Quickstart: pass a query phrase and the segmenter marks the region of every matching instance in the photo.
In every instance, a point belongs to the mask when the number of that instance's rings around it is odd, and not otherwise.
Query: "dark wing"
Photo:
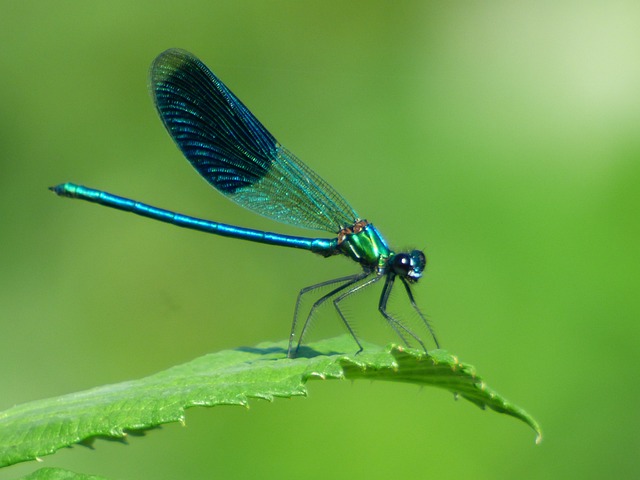
[[[152,64],[150,72],[150,86],[156,107],[166,128],[182,152],[198,172],[219,191],[242,206],[265,216],[284,223],[312,229],[337,232],[344,227],[351,225],[359,218],[343,197],[326,182],[281,145],[229,89],[195,56],[183,50],[171,49],[159,55]]]

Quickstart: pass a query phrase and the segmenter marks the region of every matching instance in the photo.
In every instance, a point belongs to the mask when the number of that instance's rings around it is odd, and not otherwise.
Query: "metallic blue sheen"
[[[340,306],[343,300],[364,288],[384,279],[384,284],[378,305],[378,310],[400,339],[407,345],[416,344],[427,350],[420,336],[402,320],[387,311],[387,304],[395,281],[400,279],[412,307],[420,319],[418,327],[429,332],[438,346],[434,333],[414,300],[410,285],[421,279],[426,267],[426,258],[423,251],[393,252],[375,226],[359,216],[342,196],[317,174],[279,143],[238,98],[197,58],[184,50],[170,49],[159,55],[153,62],[150,72],[150,89],[159,115],[170,136],[197,172],[219,192],[243,207],[274,220],[304,228],[332,232],[334,238],[315,238],[286,235],[234,226],[184,215],[98,190],[71,183],[64,183],[51,188],[57,195],[85,200],[193,230],[260,243],[303,249],[325,256],[342,255],[358,263],[363,270],[359,273],[327,281],[302,289],[297,298],[289,342],[288,357],[296,355],[316,309],[330,300],[361,352],[362,346]],[[329,291],[313,303],[304,322],[298,322],[302,296],[323,287],[328,287]],[[301,323],[301,329],[294,348],[297,330]],[[353,184],[365,184],[360,179],[354,179]]]
[[[118,196],[99,190],[70,183],[65,183],[51,188],[57,195],[81,199],[107,206],[182,227],[223,236],[247,240],[259,243],[297,248],[311,251],[326,256],[337,254],[337,239],[313,238],[291,236],[234,226],[189,216],[152,206],[123,197]]]

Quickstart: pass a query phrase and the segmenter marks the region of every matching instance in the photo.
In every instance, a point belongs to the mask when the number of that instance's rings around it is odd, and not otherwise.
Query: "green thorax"
[[[393,253],[389,248],[382,236],[376,228],[365,220],[360,220],[351,227],[342,229],[338,236],[338,249],[344,254],[361,264],[379,269],[384,268],[388,259]]]

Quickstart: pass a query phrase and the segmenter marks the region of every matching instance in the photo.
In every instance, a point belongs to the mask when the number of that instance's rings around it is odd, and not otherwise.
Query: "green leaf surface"
[[[56,468],[46,467],[33,472],[21,479],[26,480],[107,480],[103,477],[76,473],[68,470]]]
[[[536,421],[522,409],[510,403],[490,388],[476,375],[474,367],[459,362],[456,357],[442,350],[435,350],[428,353],[394,345],[384,348],[364,343],[365,351],[358,355],[339,353],[354,349],[351,337],[343,336],[311,344],[301,349],[298,359],[286,359],[287,342],[268,343],[210,354],[142,379],[104,386],[81,392],[19,405],[0,413],[0,467],[35,459],[76,443],[89,443],[96,438],[123,439],[128,435],[139,435],[164,423],[183,422],[185,409],[195,406],[246,405],[251,398],[271,400],[277,397],[304,396],[307,392],[306,383],[313,379],[361,379],[394,381],[445,388],[483,408],[487,407],[523,420],[537,432],[537,442],[541,437],[541,431]]]

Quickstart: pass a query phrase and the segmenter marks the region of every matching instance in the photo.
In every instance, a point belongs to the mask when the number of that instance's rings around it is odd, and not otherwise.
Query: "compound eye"
[[[409,276],[412,270],[413,270],[412,259],[410,255],[405,253],[401,253],[396,255],[393,259],[392,266],[394,272],[398,275],[405,277]]]
[[[426,267],[426,263],[427,263],[425,254],[419,250],[413,250],[411,253],[412,263],[415,271],[421,275],[424,271]]]

